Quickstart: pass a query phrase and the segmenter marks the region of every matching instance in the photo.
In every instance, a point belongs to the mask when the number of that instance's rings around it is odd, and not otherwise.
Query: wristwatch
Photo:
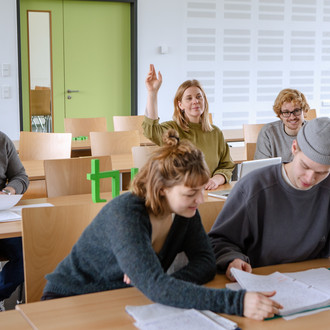
[[[10,190],[9,190],[5,188],[1,190],[3,191],[2,192],[6,194],[7,195],[11,195],[11,194]]]

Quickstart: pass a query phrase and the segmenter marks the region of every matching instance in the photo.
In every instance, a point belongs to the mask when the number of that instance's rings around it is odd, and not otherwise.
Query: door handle
[[[80,91],[78,90],[73,90],[69,89],[68,88],[67,93],[76,93]]]

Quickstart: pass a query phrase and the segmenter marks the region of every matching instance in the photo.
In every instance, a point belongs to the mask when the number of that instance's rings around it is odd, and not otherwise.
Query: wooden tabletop
[[[30,181],[43,180],[45,179],[44,162],[43,160],[25,160],[27,161],[22,161],[22,163],[28,176]],[[117,155],[112,155],[111,158],[112,166],[113,170],[119,170],[121,173],[130,172],[130,169],[134,166],[132,154],[119,154]]]
[[[25,160],[27,161],[22,161],[22,163],[24,167],[30,181],[40,180],[44,180],[45,179],[44,162],[43,160]]]
[[[16,308],[35,328],[42,329],[119,329],[136,329],[133,324],[134,320],[125,311],[125,305],[143,305],[153,303],[149,299],[144,296],[140,291],[135,288],[127,288],[125,289],[115,290],[58,299],[27,304],[17,305]],[[310,330],[311,329],[329,329],[330,311],[324,311],[313,315],[303,317],[288,321],[279,318],[265,321],[256,321],[242,317],[222,314],[224,316],[236,322],[240,328],[245,330],[284,329]],[[283,272],[298,271],[320,267],[330,267],[329,259],[320,259],[304,262],[264,267],[254,269],[254,273],[261,274],[267,274],[277,271]],[[209,282],[206,286],[216,288],[223,288],[227,282],[225,276],[217,274],[213,281]]]
[[[92,199],[91,194],[80,194],[81,195],[58,196],[60,197],[47,198],[25,199],[20,201],[17,205],[26,205],[46,203],[50,203],[55,206],[62,205],[73,205],[89,203],[93,203]],[[3,238],[18,237],[22,235],[21,222],[20,220],[18,221],[0,222],[0,239]],[[219,198],[208,196],[208,191],[205,191],[204,198],[204,203],[215,202],[220,204],[224,204],[225,200]],[[112,198],[112,192],[105,192],[100,194],[101,198],[106,200],[108,203]],[[218,188],[217,190],[221,190],[230,189],[236,182],[231,182],[233,183],[226,184]]]
[[[72,140],[71,148],[73,151],[86,150],[90,150],[91,148],[90,138],[85,140]],[[143,135],[140,134],[140,145],[155,145],[153,142],[148,139]],[[19,140],[13,140],[17,153],[19,153]]]
[[[18,330],[33,329],[26,319],[24,319],[23,314],[20,312],[16,310],[12,310],[8,311],[2,312],[0,314],[0,328],[3,329]]]

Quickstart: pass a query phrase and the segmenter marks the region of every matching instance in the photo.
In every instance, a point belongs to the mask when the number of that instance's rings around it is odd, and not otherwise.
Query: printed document
[[[234,276],[241,287],[249,291],[276,291],[276,295],[271,298],[280,303],[284,307],[280,311],[280,315],[287,315],[305,311],[318,308],[327,307],[330,303],[330,272],[328,269],[324,268],[313,269],[305,271],[292,273],[284,273],[276,272],[269,275],[257,275],[242,271],[238,269],[232,268],[231,271]]]

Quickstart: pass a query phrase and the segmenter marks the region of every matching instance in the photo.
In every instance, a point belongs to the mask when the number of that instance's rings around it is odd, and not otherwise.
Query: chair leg
[[[16,304],[22,304],[23,302],[23,298],[24,286],[24,282],[20,284],[19,287],[18,295],[17,299]]]

